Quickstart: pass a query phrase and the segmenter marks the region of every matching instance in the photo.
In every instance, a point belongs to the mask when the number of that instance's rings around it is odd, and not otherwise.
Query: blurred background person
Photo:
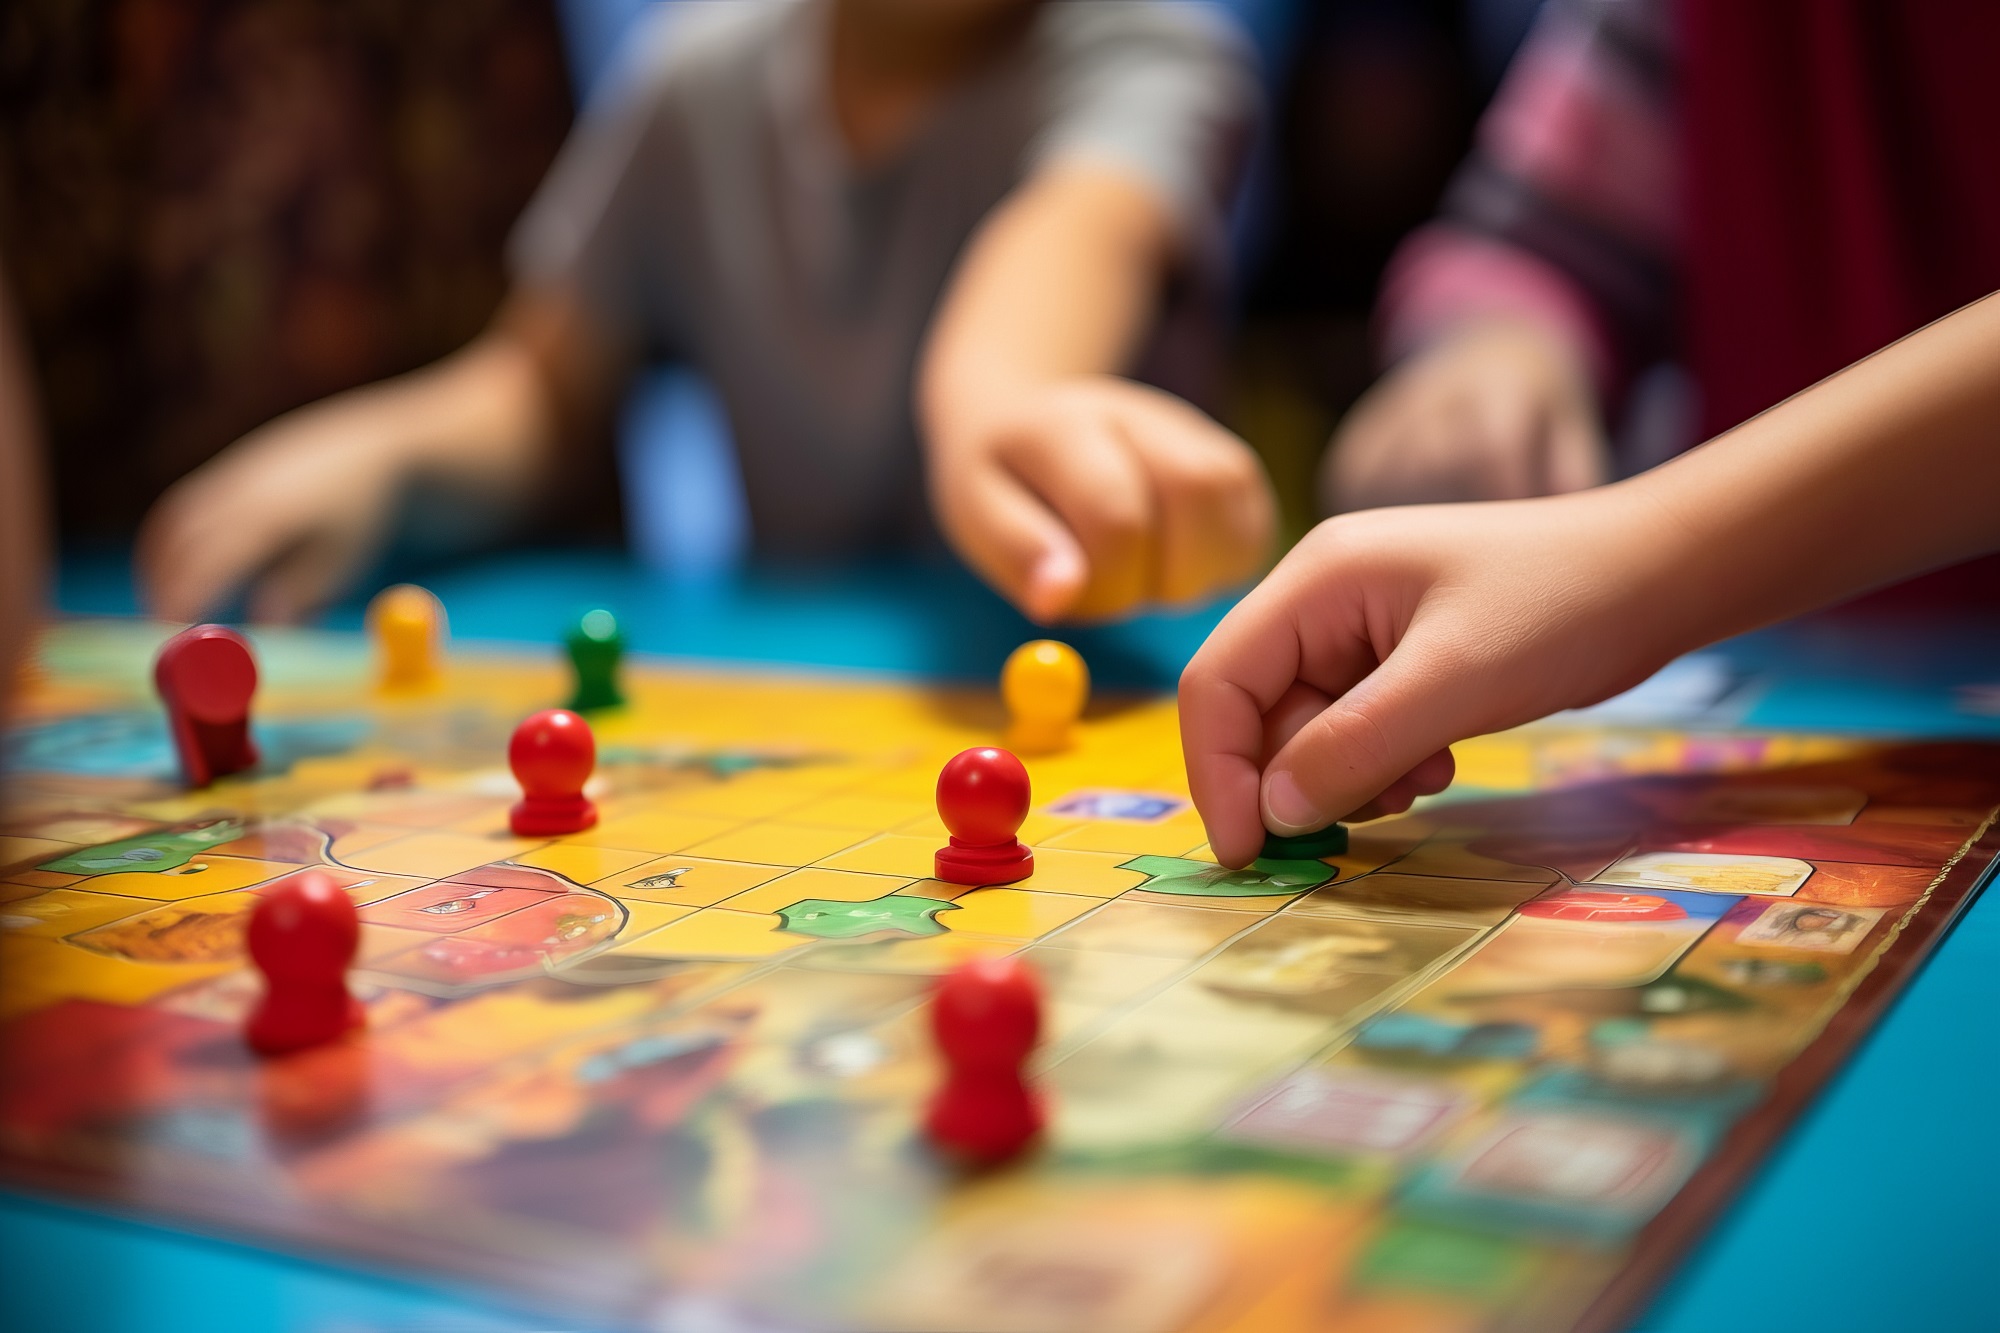
[[[141,570],[154,605],[172,619],[203,615],[248,583],[253,614],[292,619],[327,601],[359,573],[404,517],[432,525],[507,525],[588,474],[579,442],[609,416],[634,364],[646,355],[683,357],[712,379],[727,410],[758,546],[806,558],[911,547],[932,517],[966,562],[1031,616],[1103,615],[1200,596],[1253,574],[1269,547],[1270,498],[1254,454],[1186,402],[1123,378],[1151,367],[1164,379],[1214,325],[1225,212],[1256,97],[1242,41],[1205,9],[1173,4],[998,0],[700,4],[682,0],[629,42],[628,66],[585,118],[514,237],[515,293],[487,332],[459,353],[416,373],[298,411],[250,435],[163,498],[141,537]]]
[[[1319,518],[1314,475],[1335,425],[1376,375],[1371,316],[1383,270],[1399,244],[1434,215],[1447,180],[1469,149],[1479,116],[1540,6],[1538,0],[1303,0],[1260,11],[1276,112],[1268,143],[1270,168],[1238,219],[1245,274],[1222,419],[1259,449],[1273,477],[1282,507],[1283,537],[1296,540]]]
[[[21,0],[0,51],[0,241],[16,253],[23,333],[46,412],[65,565],[117,604],[124,552],[149,501],[257,425],[321,397],[436,361],[489,324],[507,286],[502,244],[563,138],[572,99],[613,102],[661,3],[616,0],[500,0],[475,7],[341,6],[314,0]],[[1288,536],[1313,519],[1312,470],[1333,423],[1370,377],[1366,323],[1380,269],[1398,240],[1429,215],[1535,0],[1214,0],[1255,43],[1259,77],[1277,109],[1251,158],[1249,185],[1231,200],[1224,250],[1234,265],[1232,342],[1218,379],[1199,338],[1164,339],[1183,390],[1255,447],[1275,481]],[[628,544],[639,563],[679,578],[728,575],[749,550],[749,510],[726,411],[711,385],[685,367],[657,361],[592,421],[572,423],[579,446],[515,540]],[[391,520],[398,542],[364,580],[424,574],[429,553],[481,535],[453,528],[458,512],[411,495],[423,521]],[[1212,320],[1168,322],[1213,337]]]
[[[1477,146],[1451,184],[1441,216],[1401,247],[1386,278],[1377,319],[1382,351],[1394,367],[1340,426],[1320,477],[1327,510],[1428,501],[1517,497],[1580,489],[1642,468],[1746,419],[1854,360],[2000,285],[2000,97],[1986,64],[2000,44],[2000,8],[1970,0],[1904,5],[1868,0],[1789,0],[1747,7],[1722,0],[1550,0],[1480,126]]]

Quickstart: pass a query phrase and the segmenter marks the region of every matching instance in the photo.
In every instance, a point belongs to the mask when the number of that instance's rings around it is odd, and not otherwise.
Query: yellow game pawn
[[[1052,640],[1035,640],[1022,645],[1008,657],[1001,674],[1001,693],[1011,717],[1007,745],[1017,753],[1044,754],[1068,748],[1073,742],[1074,728],[1088,696],[1089,676],[1081,656],[1071,646]]]
[[[417,693],[435,688],[441,681],[440,656],[446,626],[442,605],[435,595],[417,585],[403,584],[388,588],[372,599],[367,612],[367,622],[378,649],[378,688],[385,693]]]

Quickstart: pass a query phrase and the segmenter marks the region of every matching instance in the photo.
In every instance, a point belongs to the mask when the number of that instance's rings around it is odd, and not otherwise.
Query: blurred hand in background
[[[1155,603],[1190,603],[1244,581],[1265,566],[1276,529],[1276,505],[1263,466],[1248,446],[1183,399],[1114,375],[1132,361],[1153,320],[1159,290],[1188,241],[1160,193],[1129,173],[1081,161],[1049,166],[1017,190],[982,226],[954,278],[925,354],[918,387],[932,505],[940,527],[963,559],[1022,612],[1038,622],[1115,617]]]
[[[1320,499],[1327,513],[1391,505],[1522,498],[1588,489],[1610,479],[1612,462],[1594,392],[1583,358],[1553,333],[1531,321],[1485,319],[1456,330],[1406,359],[1364,395],[1337,429],[1320,471]]]
[[[570,301],[532,290],[511,300],[491,329],[466,348],[432,366],[307,405],[266,424],[169,489],[147,516],[138,539],[137,572],[148,606],[164,620],[198,620],[241,596],[253,620],[294,622],[305,619],[345,591],[400,527],[416,530],[440,545],[457,545],[505,530],[559,497],[578,474],[561,466],[558,444],[588,431],[609,407],[623,361]]]
[[[1031,390],[962,437],[934,446],[932,487],[940,523],[966,561],[1023,612],[1039,622],[1110,617],[1154,603],[1186,604],[1246,580],[1261,569],[1271,546],[1276,512],[1269,483],[1255,455],[1234,436],[1188,403],[1153,388],[1108,376],[1079,376]]]

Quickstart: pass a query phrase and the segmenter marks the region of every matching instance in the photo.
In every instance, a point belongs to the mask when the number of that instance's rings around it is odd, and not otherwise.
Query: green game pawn
[[[564,641],[575,671],[575,690],[566,707],[572,712],[585,713],[624,705],[625,699],[616,679],[625,643],[614,616],[608,610],[596,609],[584,614]]]
[[[1348,848],[1348,836],[1346,827],[1336,823],[1319,830],[1293,836],[1286,836],[1268,832],[1259,859],[1277,861],[1316,860],[1345,854]]]

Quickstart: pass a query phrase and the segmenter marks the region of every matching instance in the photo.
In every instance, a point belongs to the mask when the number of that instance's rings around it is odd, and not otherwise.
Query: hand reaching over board
[[[1633,591],[1671,577],[1671,570],[1651,568],[1652,545],[1620,536],[1647,523],[1621,492],[1588,497],[1372,511],[1323,523],[1226,617],[1185,671],[1180,688],[1183,740],[1191,789],[1219,862],[1238,867],[1255,857],[1268,829],[1285,836],[1316,830],[1335,820],[1401,812],[1416,796],[1441,790],[1453,775],[1449,744],[1569,706],[1593,702],[1642,679],[1672,655],[1671,636],[1655,629],[1657,603]],[[1581,543],[1602,556],[1586,563],[1573,558]]]
[[[1159,391],[1111,376],[1084,376],[1055,382],[1025,393],[990,419],[948,432],[933,444],[931,482],[934,506],[946,534],[963,557],[994,587],[1036,621],[1126,614],[1153,602],[1184,604],[1252,577],[1266,559],[1275,525],[1275,504],[1261,464],[1248,447],[1191,405]]]
[[[402,465],[397,457],[393,399],[369,389],[308,406],[269,423],[168,490],[147,516],[138,544],[138,570],[150,608],[162,619],[184,622],[217,613],[245,591],[253,620],[284,622],[299,621],[342,593],[387,541],[402,485]]]
[[[602,412],[623,372],[621,354],[572,299],[560,292],[530,291],[513,296],[486,333],[444,360],[396,378],[353,389],[288,413],[252,432],[170,489],[148,515],[138,541],[138,574],[151,612],[165,620],[191,620],[215,613],[244,593],[251,619],[284,622],[305,619],[342,594],[396,533],[399,521],[416,544],[434,550],[469,544],[554,501],[584,469],[558,466],[557,440],[579,433]]]
[[[1036,622],[1126,615],[1154,602],[1189,602],[1245,581],[1265,565],[1275,526],[1275,503],[1261,464],[1250,448],[1189,403],[1119,376],[1137,366],[1157,316],[1163,277],[1191,263],[1194,245],[1180,209],[1152,183],[1087,155],[1044,164],[989,216],[966,248],[927,338],[915,392],[933,514],[952,547],[992,586]]]
[[[1226,617],[1183,674],[1180,694],[1184,750],[1192,793],[1222,864],[1241,867],[1255,855],[1266,833],[1306,833],[1339,818],[1395,812],[1449,782],[1451,743],[1604,698],[1639,681],[1680,652],[2000,545],[1990,494],[2000,483],[2000,294],[1969,305],[1653,472],[1598,490],[1533,500],[1372,510],[1323,523]]]
[[[1449,335],[1403,362],[1366,394],[1340,425],[1322,466],[1321,501],[1327,512],[1416,503],[1521,498],[1580,490],[1603,483],[1610,476],[1610,457],[1584,356],[1557,335],[1522,321],[1480,323]]]

